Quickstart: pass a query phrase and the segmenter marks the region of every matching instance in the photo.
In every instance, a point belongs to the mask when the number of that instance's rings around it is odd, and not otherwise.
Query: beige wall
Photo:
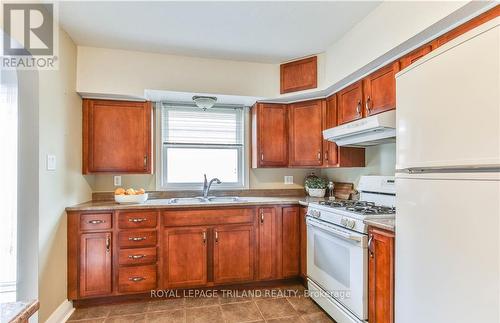
[[[66,249],[66,222],[65,207],[91,199],[91,190],[81,173],[81,100],[75,91],[76,77],[76,46],[64,31],[60,29],[59,36],[59,71],[39,71],[39,78],[39,168],[39,298],[40,302],[39,321],[44,322],[60,304],[67,300]],[[46,154],[54,154],[57,158],[57,169],[53,171],[46,171]]]
[[[384,1],[353,28],[340,39],[329,46],[325,54],[325,84],[330,85],[340,81],[365,65],[383,55],[399,45],[465,5],[469,1]]]
[[[125,95],[139,97],[144,97],[144,89],[222,94],[229,95],[240,95],[258,97],[276,96],[279,92],[279,66],[275,64],[269,64],[211,59],[110,49],[78,46],[77,89],[78,93],[89,93],[111,95]]]

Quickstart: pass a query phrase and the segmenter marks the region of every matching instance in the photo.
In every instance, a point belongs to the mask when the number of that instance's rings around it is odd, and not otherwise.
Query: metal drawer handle
[[[361,100],[358,100],[357,106],[356,107],[356,111],[359,116],[361,113]]]
[[[128,240],[131,241],[142,241],[147,239],[147,237],[129,237]]]
[[[128,258],[136,260],[136,259],[140,259],[145,257],[147,255],[141,254],[139,255],[129,255]]]
[[[110,246],[111,242],[109,234],[107,237],[106,235],[105,247],[106,245],[106,253],[109,253],[110,251]]]
[[[373,236],[374,235],[370,234],[368,242],[368,249],[370,257],[371,258],[375,257],[374,256],[374,254],[372,248]]]
[[[106,222],[103,220],[91,220],[87,222],[90,224],[101,224]]]
[[[143,277],[131,277],[130,276],[129,281],[138,282],[145,280],[145,278]]]
[[[147,219],[147,218],[131,218],[127,220],[130,222],[136,223],[140,223],[148,220]]]

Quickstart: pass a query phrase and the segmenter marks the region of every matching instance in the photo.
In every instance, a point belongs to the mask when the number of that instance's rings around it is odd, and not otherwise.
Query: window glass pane
[[[209,179],[215,177],[219,178],[224,183],[238,183],[238,162],[239,148],[187,148],[167,147],[166,162],[165,166],[167,173],[167,179],[168,183],[201,183],[203,180],[203,174],[206,174]]]
[[[242,109],[211,109],[204,111],[198,108],[183,107],[165,108],[162,120],[162,137],[163,143],[171,143],[184,144],[188,143],[195,144],[243,144],[242,128],[243,126],[242,117]]]

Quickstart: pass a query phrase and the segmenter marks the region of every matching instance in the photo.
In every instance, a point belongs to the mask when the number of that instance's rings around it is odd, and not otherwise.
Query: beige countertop
[[[241,201],[235,202],[217,202],[182,204],[175,204],[169,203],[170,199],[152,199],[140,204],[119,204],[113,201],[91,201],[79,204],[66,208],[66,211],[91,211],[114,210],[141,209],[152,208],[152,209],[175,208],[189,208],[198,207],[202,208],[207,207],[253,206],[275,204],[299,204],[305,206],[307,206],[309,202],[321,200],[323,198],[301,197],[240,197]]]
[[[368,225],[393,232],[395,232],[395,218],[384,218],[380,219],[368,219],[364,220],[364,223]]]
[[[23,302],[21,301],[17,302],[5,303],[0,303],[0,322],[4,323],[15,323],[28,322],[28,320],[39,308],[39,303],[36,299],[32,301]]]

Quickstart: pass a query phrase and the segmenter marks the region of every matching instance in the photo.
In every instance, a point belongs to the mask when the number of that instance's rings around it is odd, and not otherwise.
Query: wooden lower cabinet
[[[369,323],[394,323],[394,279],[395,239],[394,233],[376,228],[370,226],[369,231],[369,277],[368,281],[369,299]]]
[[[277,257],[276,216],[277,212],[275,207],[263,207],[259,209],[258,216],[258,237],[257,258],[258,256],[257,277],[258,280],[266,280],[275,279],[278,273],[277,266]]]
[[[282,274],[283,278],[299,276],[300,237],[299,239],[300,232],[299,223],[299,207],[294,206],[292,207],[282,207],[282,227],[281,231],[282,235]]]
[[[111,232],[100,232],[98,233],[85,233],[81,235],[80,242],[80,274],[79,293],[80,297],[99,296],[110,294],[112,291],[112,273]]]
[[[255,241],[254,226],[250,225],[236,226],[227,225],[214,227],[213,271],[214,273],[214,283],[223,283],[245,281],[250,281],[254,279],[254,245]]]
[[[154,289],[194,288],[293,278],[298,278],[300,270],[300,229],[300,208],[295,205],[268,205],[260,206],[206,208],[192,208],[156,210],[111,210],[96,212],[68,212],[68,299],[85,302],[95,298],[147,293]],[[148,219],[129,225],[129,219]]]
[[[163,272],[166,281],[169,288],[177,287],[200,286],[207,284],[207,239],[208,229],[205,227],[194,227],[192,228],[181,228],[165,229],[163,236],[163,250],[164,268]]]

